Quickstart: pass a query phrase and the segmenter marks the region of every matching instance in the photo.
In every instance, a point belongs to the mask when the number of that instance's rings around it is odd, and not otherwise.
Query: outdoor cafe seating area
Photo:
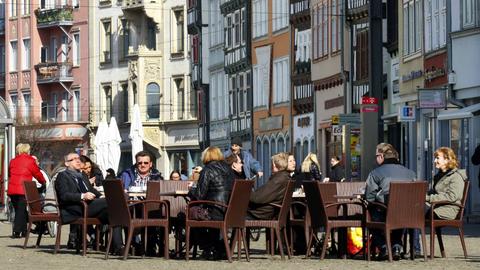
[[[427,255],[434,256],[434,245],[439,245],[442,257],[447,257],[446,250],[443,244],[441,228],[450,226],[458,228],[465,259],[467,255],[463,231],[463,213],[469,186],[467,181],[457,220],[443,221],[425,216],[424,209],[427,182],[394,182],[390,184],[390,195],[387,205],[379,205],[366,202],[363,197],[365,182],[348,182],[334,183],[304,182],[302,189],[295,190],[293,181],[289,182],[281,205],[275,205],[277,214],[274,220],[247,220],[246,216],[250,194],[254,181],[244,180],[235,180],[229,203],[222,205],[216,202],[200,201],[189,201],[187,194],[191,181],[149,181],[146,190],[130,191],[126,197],[120,180],[105,181],[103,191],[107,201],[110,224],[107,235],[105,260],[116,256],[108,256],[113,227],[120,226],[126,231],[125,248],[120,256],[125,259],[136,254],[130,247],[133,239],[138,233],[141,237],[143,246],[147,248],[147,228],[161,228],[164,249],[161,255],[166,259],[188,259],[196,258],[198,246],[192,233],[196,228],[205,227],[219,229],[225,246],[227,261],[232,262],[235,250],[239,261],[242,256],[250,262],[250,242],[254,240],[253,234],[265,233],[265,253],[273,255],[277,253],[285,260],[285,254],[290,258],[298,254],[299,241],[303,245],[304,257],[312,259],[324,259],[332,248],[336,247],[337,252],[327,256],[361,260],[370,260],[375,250],[371,247],[370,232],[374,229],[385,231],[387,244],[390,240],[389,231],[396,229],[420,229],[423,259],[427,262]],[[62,228],[63,224],[58,213],[44,213],[41,208],[45,200],[40,197],[34,185],[29,182],[24,182],[29,213],[29,232],[35,222],[56,222],[57,230],[54,254],[62,254]],[[215,204],[225,209],[225,218],[221,221],[207,221],[190,219],[189,209],[198,204]],[[347,252],[347,232],[348,228],[362,228],[361,250],[353,254]],[[82,256],[87,254],[87,226],[100,224],[96,218],[89,218],[85,215],[72,223],[82,225]],[[369,207],[382,207],[387,212],[385,222],[372,221],[368,211]],[[414,260],[412,230],[406,230],[403,249]],[[95,250],[99,250],[100,226],[97,225]],[[31,248],[28,231],[23,247]],[[37,237],[34,247],[41,246],[42,234]],[[430,242],[426,241],[426,232],[430,232]],[[389,261],[392,261],[392,251],[389,247]],[[174,245],[168,242],[174,238]],[[79,244],[76,252],[80,252]]]

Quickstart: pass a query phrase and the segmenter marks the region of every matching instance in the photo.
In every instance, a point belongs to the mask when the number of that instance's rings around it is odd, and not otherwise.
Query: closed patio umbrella
[[[131,141],[132,149],[132,164],[136,164],[135,156],[137,153],[143,150],[143,138],[144,136],[142,122],[141,118],[140,111],[138,104],[135,104],[132,111],[131,122],[129,137]]]
[[[96,162],[99,167],[102,171],[103,173],[108,169],[107,167],[108,145],[107,136],[109,131],[108,130],[108,126],[107,121],[103,120],[99,123],[96,135],[94,140],[95,148]]]
[[[118,171],[119,162],[120,162],[121,153],[120,144],[122,140],[120,134],[117,123],[115,117],[111,117],[110,123],[108,129],[107,143],[108,147],[108,155],[106,160],[108,165],[106,169],[111,168],[116,172]]]

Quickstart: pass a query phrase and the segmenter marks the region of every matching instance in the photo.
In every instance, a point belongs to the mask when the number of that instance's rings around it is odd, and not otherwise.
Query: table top
[[[187,190],[174,190],[176,191],[164,192],[160,192],[160,196],[183,196],[183,197],[187,196],[189,191]]]

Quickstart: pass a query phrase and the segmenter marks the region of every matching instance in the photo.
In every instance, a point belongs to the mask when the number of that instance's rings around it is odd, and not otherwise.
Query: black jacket
[[[67,170],[60,172],[57,177],[55,182],[55,186],[56,194],[61,213],[62,221],[66,223],[72,222],[83,215],[83,207],[81,201],[81,191],[77,183],[77,176],[68,169]],[[88,191],[94,193],[98,199],[102,194],[95,189],[94,189],[88,180],[83,173],[77,174],[82,176],[78,179],[84,183]]]
[[[339,182],[345,177],[344,174],[344,169],[339,162],[337,164],[331,167],[330,173],[328,177],[330,178],[329,182]]]
[[[221,202],[228,205],[228,202],[233,183],[234,176],[230,167],[224,161],[212,161],[207,164],[200,173],[200,177],[197,183],[197,186],[191,190],[189,196],[197,200],[207,200]],[[212,219],[223,218],[223,211],[218,211],[218,208],[210,208],[210,215]]]
[[[476,148],[474,153],[471,158],[471,160],[472,164],[476,165],[480,165],[480,143]],[[478,177],[479,183],[479,188],[480,186],[480,169],[479,171]]]

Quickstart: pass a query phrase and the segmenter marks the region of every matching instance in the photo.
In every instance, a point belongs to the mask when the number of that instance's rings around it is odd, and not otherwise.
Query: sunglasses
[[[137,162],[137,165],[143,165],[141,164],[146,165],[147,165],[151,162],[147,162],[145,161],[143,162]]]
[[[71,162],[75,160],[79,160],[81,158],[77,157],[73,157],[75,158],[72,158],[68,160],[67,161],[67,162]]]

